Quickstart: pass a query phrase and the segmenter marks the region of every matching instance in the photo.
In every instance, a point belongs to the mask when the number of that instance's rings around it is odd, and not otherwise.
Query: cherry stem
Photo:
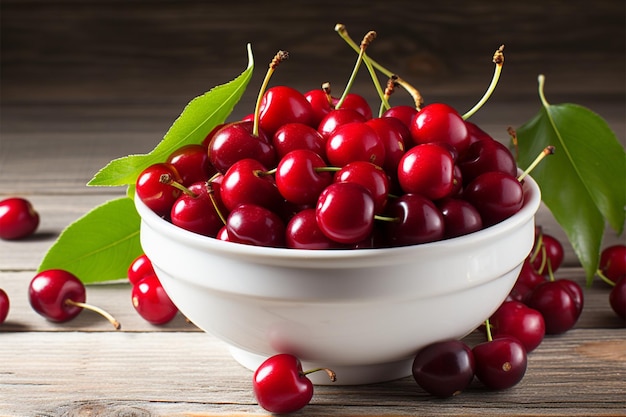
[[[394,222],[399,220],[399,218],[395,217],[384,216],[378,215],[374,215],[374,219],[377,220],[381,221]]]
[[[555,148],[554,146],[550,145],[545,147],[542,151],[535,159],[530,165],[517,179],[521,182],[546,156],[554,154]]]
[[[504,55],[503,53],[504,45],[501,45],[496,51],[493,56],[492,60],[495,65],[494,72],[491,82],[488,88],[481,99],[467,112],[462,116],[463,120],[466,120],[479,110],[485,103],[490,97],[495,89],[499,79],[503,65],[504,61]]]
[[[169,175],[167,174],[163,174],[160,178],[160,182],[164,183],[180,190],[187,195],[188,195],[193,198],[197,198],[198,194],[195,193],[186,187],[182,184],[176,181],[173,181]]]
[[[114,327],[117,330],[121,329],[121,324],[109,313],[99,307],[88,304],[81,302],[76,301],[69,299],[67,299],[64,301],[66,305],[77,307],[89,310],[97,313],[101,315],[107,319]]]
[[[222,175],[220,173],[216,173],[213,177],[206,182],[207,191],[209,191],[207,193],[216,212],[221,221],[225,226],[226,222],[226,219],[219,208],[219,206],[215,198],[213,187],[212,188],[211,182],[220,175]]]
[[[493,337],[491,331],[491,327],[489,319],[486,319],[485,321],[485,325],[487,340],[488,341],[490,342],[493,341]]]
[[[507,132],[510,136],[511,141],[515,150],[515,159],[518,160],[519,155],[519,151],[517,134],[514,128],[510,126],[507,128]]]
[[[316,369],[306,370],[308,371],[303,371],[302,375],[307,375],[315,372],[324,371],[326,372],[331,382],[335,382],[336,380],[336,373],[332,370],[328,368],[314,368]]]
[[[364,57],[366,49],[369,45],[376,37],[376,32],[370,30],[364,37],[361,43],[359,50],[359,54],[355,63],[352,73],[344,90],[342,95],[338,101],[335,106],[336,110],[340,108],[349,92],[356,78],[359,69]]]
[[[613,287],[617,284],[611,280],[607,277],[604,274],[601,269],[599,269],[596,271],[596,275],[603,281]]]
[[[423,98],[418,90],[403,79],[374,60],[366,54],[363,58],[365,63],[368,68],[373,67],[388,77],[395,76],[397,84],[401,86],[410,94],[414,101],[416,110],[417,109],[418,111],[423,103]],[[344,24],[337,24],[334,29],[344,41],[353,49],[357,52],[360,52],[360,48],[349,35]]]
[[[379,111],[379,117],[381,117],[386,110],[390,108],[388,100],[391,95],[395,91],[396,83],[397,76],[393,75],[395,76],[390,77],[387,83],[385,91],[382,97],[381,103]]]
[[[253,135],[258,136],[259,132],[259,128],[260,108],[263,96],[271,78],[274,72],[280,63],[288,59],[289,55],[288,52],[279,50],[270,63],[258,95],[256,103],[254,112],[253,127]]]

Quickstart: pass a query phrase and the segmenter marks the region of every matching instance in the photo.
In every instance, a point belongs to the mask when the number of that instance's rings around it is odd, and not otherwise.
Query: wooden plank
[[[186,415],[202,416],[250,414],[267,415],[256,403],[251,390],[251,372],[238,365],[229,355],[225,346],[209,335],[198,333],[40,333],[26,332],[2,334],[0,346],[0,414],[9,416],[36,415],[78,415],[98,411],[105,415],[123,414],[159,416]],[[436,399],[422,391],[410,377],[392,382],[362,386],[318,386],[312,403],[298,415],[377,416],[440,415],[583,415],[624,415],[626,380],[622,377],[626,371],[626,342],[624,330],[572,330],[563,336],[547,339],[529,358],[529,367],[523,381],[512,389],[496,392],[486,391],[477,380],[463,393],[451,399]]]

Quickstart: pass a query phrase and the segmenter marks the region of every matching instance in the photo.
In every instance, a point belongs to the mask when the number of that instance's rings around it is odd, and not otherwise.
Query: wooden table
[[[416,24],[406,31],[398,30],[397,15],[385,15],[383,9],[339,9],[337,16],[302,7],[300,21],[289,5],[261,11],[250,1],[236,17],[225,8],[208,9],[199,2],[115,2],[114,13],[104,0],[87,6],[74,1],[48,2],[7,0],[2,2],[3,67],[0,135],[0,198],[17,195],[29,198],[41,215],[41,224],[35,236],[22,241],[0,241],[0,285],[12,300],[8,319],[0,328],[0,416],[224,416],[267,415],[256,403],[251,390],[251,372],[234,361],[220,341],[179,317],[165,326],[151,326],[138,316],[131,305],[129,284],[88,286],[88,301],[111,312],[123,325],[118,332],[98,315],[85,311],[70,323],[52,324],[36,314],[27,302],[26,288],[46,250],[68,224],[102,202],[123,194],[124,190],[84,187],[95,171],[117,156],[150,151],[189,100],[212,86],[230,80],[245,67],[245,45],[248,35],[256,41],[259,58],[255,78],[232,118],[250,112],[266,62],[287,38],[293,57],[275,82],[311,89],[326,74],[341,88],[354,60],[331,31],[336,19],[363,30],[380,29],[402,46],[380,43],[379,55],[420,81],[428,101],[442,100],[466,109],[483,93],[492,69],[476,51],[491,53],[494,35],[481,24],[498,21],[513,49],[497,93],[474,120],[503,141],[507,126],[518,126],[539,111],[535,88],[535,73],[547,71],[549,98],[587,105],[607,119],[623,144],[625,140],[623,20],[617,2],[597,1],[592,9],[550,1],[551,14],[520,5],[503,8],[476,7],[466,12],[477,21],[474,48],[449,48],[462,42],[469,26],[458,11],[440,4],[435,12],[408,1],[403,15]],[[530,355],[528,371],[521,383],[506,391],[490,392],[475,381],[467,391],[451,399],[436,399],[423,392],[411,378],[365,386],[317,386],[313,401],[298,416],[551,415],[626,415],[626,329],[608,305],[608,286],[598,281],[585,291],[585,309],[575,328],[560,336],[550,336]],[[566,262],[556,276],[585,281],[570,246],[566,245]],[[544,206],[536,218],[549,234],[566,239]],[[222,33],[230,35],[221,49],[210,42]],[[552,29],[566,15],[567,26],[578,31]],[[332,45],[330,61],[319,60],[326,45]],[[625,241],[608,231],[605,244]],[[417,36],[439,42],[406,44]],[[482,339],[476,332],[466,339],[471,345]],[[359,80],[355,89],[362,91],[367,80]],[[267,31],[267,26],[282,27],[284,32]],[[302,49],[313,58],[297,58]],[[314,26],[316,35],[304,42]]]

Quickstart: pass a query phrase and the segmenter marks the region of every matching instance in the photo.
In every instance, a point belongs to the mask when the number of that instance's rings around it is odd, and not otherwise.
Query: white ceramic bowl
[[[321,251],[258,247],[225,242],[188,232],[160,218],[136,198],[136,207],[141,217],[141,245],[152,262],[164,288],[183,314],[200,328],[218,337],[228,345],[234,358],[253,371],[266,357],[279,352],[293,353],[301,359],[305,368],[330,367],[337,373],[337,384],[360,384],[386,381],[411,375],[411,365],[416,351],[427,344],[447,338],[462,338],[476,328],[495,311],[508,294],[534,241],[534,216],[540,205],[540,191],[533,179],[527,176],[524,184],[525,202],[521,211],[505,221],[469,235],[432,243],[397,248]],[[314,383],[328,383],[324,372],[309,374]]]

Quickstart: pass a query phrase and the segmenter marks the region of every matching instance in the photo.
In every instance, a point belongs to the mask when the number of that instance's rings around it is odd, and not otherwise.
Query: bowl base
[[[333,366],[326,364],[320,364],[304,361],[302,362],[303,370],[314,369],[322,367],[329,367],[337,374],[337,380],[332,383],[325,372],[317,372],[306,375],[315,385],[358,385],[380,383],[407,377],[412,375],[412,368],[413,358],[388,363],[360,365],[338,366]],[[229,350],[232,356],[236,361],[249,370],[254,371],[267,359],[267,356],[256,354],[233,346],[229,346]]]

